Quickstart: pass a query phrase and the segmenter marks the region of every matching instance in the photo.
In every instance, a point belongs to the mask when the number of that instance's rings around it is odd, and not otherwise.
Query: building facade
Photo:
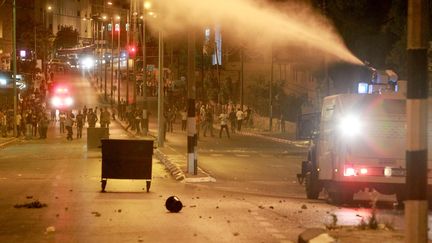
[[[86,45],[90,43],[93,37],[93,27],[91,15],[91,0],[70,0],[66,1],[62,0],[37,0],[35,3],[35,19],[52,31],[55,36],[62,26],[72,26],[79,34],[79,41],[81,45]]]

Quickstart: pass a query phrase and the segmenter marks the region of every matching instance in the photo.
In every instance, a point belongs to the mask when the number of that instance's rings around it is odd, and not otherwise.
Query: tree
[[[58,31],[54,41],[54,47],[55,49],[66,48],[72,48],[78,45],[78,42],[79,34],[77,30],[74,30],[72,26],[62,26],[59,31]]]
[[[36,51],[38,60],[39,59],[45,60],[50,53],[52,46],[53,36],[51,32],[41,24],[36,23],[26,12],[22,12],[17,19],[17,49],[30,51],[31,50]],[[32,61],[34,62],[28,63],[18,63],[18,67],[19,71],[28,72],[32,72],[35,66],[36,62]]]
[[[406,55],[407,41],[407,34],[406,30],[407,26],[407,6],[406,1],[396,1],[392,6],[388,14],[389,21],[384,25],[384,29],[395,41],[388,55],[387,54],[386,62],[392,69],[397,70],[400,78],[406,78],[406,73],[407,59]]]

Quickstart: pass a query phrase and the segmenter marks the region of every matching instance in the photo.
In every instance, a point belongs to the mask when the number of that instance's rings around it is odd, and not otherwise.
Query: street
[[[174,180],[160,161],[154,158],[152,186],[149,193],[145,193],[145,182],[137,180],[108,180],[107,193],[101,193],[101,150],[87,150],[85,130],[82,139],[66,140],[66,135],[60,133],[58,122],[51,122],[47,140],[32,139],[28,140],[21,139],[0,149],[0,211],[0,242],[287,242],[294,242],[303,230],[313,227],[323,227],[331,222],[333,213],[338,216],[338,224],[358,225],[362,217],[369,217],[368,203],[361,203],[359,208],[343,208],[330,205],[323,200],[305,200],[304,188],[297,183],[296,175],[300,169],[300,163],[306,154],[307,149],[244,135],[232,134],[231,139],[207,136],[199,139],[198,161],[200,169],[215,180],[210,182],[181,182]],[[88,80],[79,76],[65,76],[61,79],[75,90],[76,110],[85,105],[89,108],[105,106],[99,102],[98,93],[93,89]],[[186,155],[186,135],[177,123],[173,134],[167,133],[166,149],[171,151],[169,156],[179,159]],[[396,228],[403,227],[403,211],[394,209],[389,202],[378,207],[378,216],[384,220],[391,220]],[[172,195],[178,196],[185,206],[179,214],[170,213],[164,208],[165,200]],[[116,121],[112,121],[110,128],[110,138],[125,138],[132,137]],[[47,206],[39,209],[17,208],[13,206],[38,200]],[[155,130],[156,122],[153,117],[150,130]]]

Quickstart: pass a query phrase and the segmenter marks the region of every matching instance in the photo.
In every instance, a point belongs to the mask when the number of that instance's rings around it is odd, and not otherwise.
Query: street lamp
[[[117,100],[118,110],[120,110],[120,93],[121,75],[121,66],[120,68],[121,57],[120,44],[121,38],[120,40],[121,34],[121,25],[120,16],[116,16],[116,20],[118,21],[118,25],[116,22],[116,26],[115,31],[118,32],[117,41],[117,64]]]

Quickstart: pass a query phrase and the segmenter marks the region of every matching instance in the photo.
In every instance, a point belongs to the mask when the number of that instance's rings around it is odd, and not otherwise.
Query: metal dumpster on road
[[[116,139],[101,139],[102,147],[102,181],[101,179],[102,187],[102,191],[104,193],[108,178],[115,179],[139,179],[146,180],[146,188],[148,193],[150,188],[152,175],[153,140],[138,140]]]
[[[100,148],[101,146],[101,139],[108,139],[109,137],[109,129],[107,128],[87,128],[87,149]]]

